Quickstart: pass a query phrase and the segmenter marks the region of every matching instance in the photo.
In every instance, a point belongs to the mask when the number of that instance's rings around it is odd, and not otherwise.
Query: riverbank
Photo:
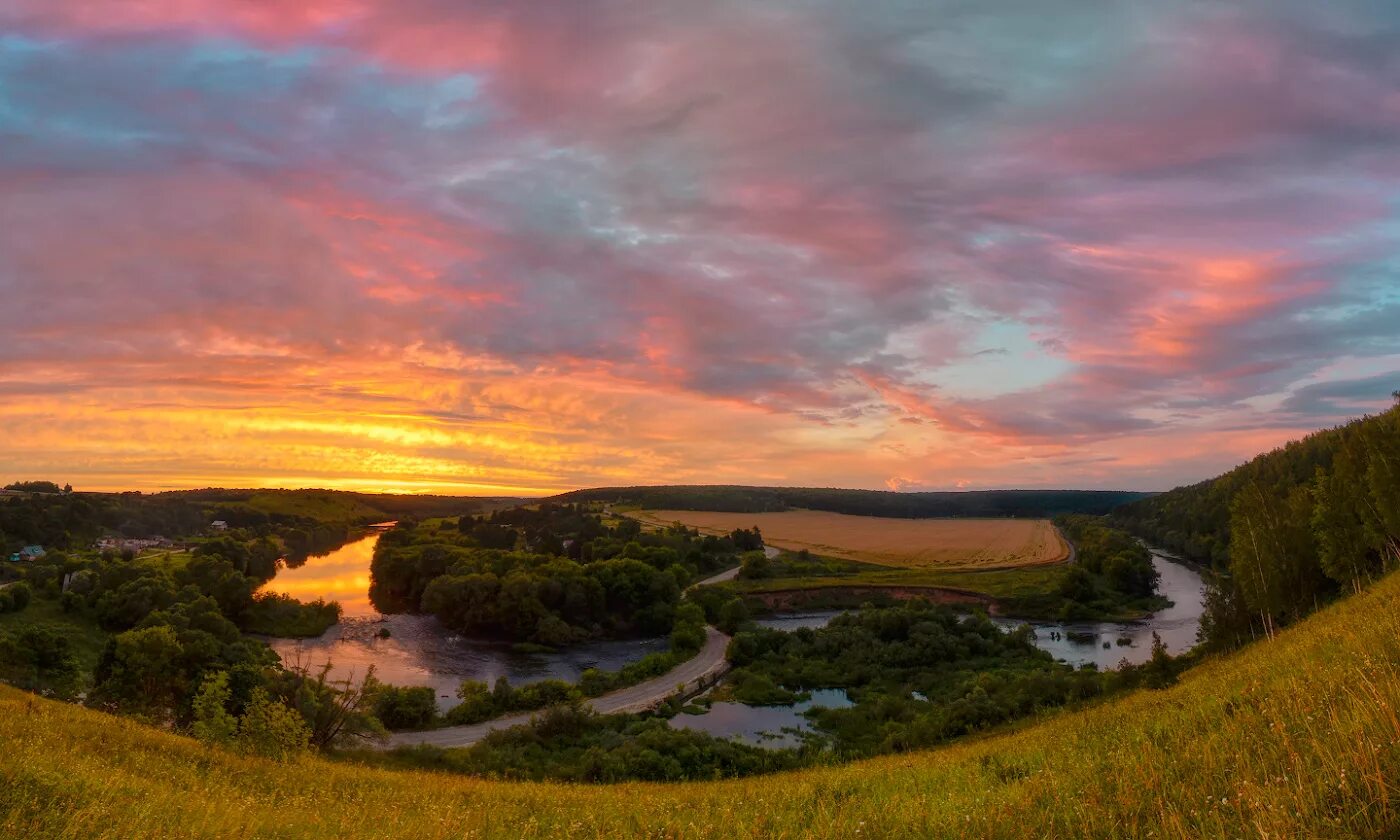
[[[633,714],[652,711],[674,696],[689,696],[714,684],[729,668],[725,656],[730,638],[713,627],[706,627],[706,643],[698,654],[662,676],[586,701],[585,706],[598,714]],[[511,715],[476,724],[415,732],[394,733],[385,741],[374,745],[374,749],[389,750],[403,747],[426,746],[442,748],[462,748],[476,744],[492,732],[527,724],[541,712],[531,712]]]

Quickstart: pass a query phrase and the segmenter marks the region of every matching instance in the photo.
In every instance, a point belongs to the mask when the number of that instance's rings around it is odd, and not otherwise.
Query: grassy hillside
[[[505,783],[377,770],[311,758],[289,766],[236,757],[133,723],[0,687],[0,835],[40,838],[227,837],[255,838],[408,837],[695,837],[1151,837],[1382,838],[1400,831],[1400,576],[1391,575],[1364,593],[1326,609],[1268,642],[1197,667],[1166,692],[1141,692],[1087,711],[1052,716],[1014,731],[943,749],[832,768],[731,782],[589,787]]]
[[[551,500],[564,503],[601,502],[658,510],[692,510],[746,512],[780,512],[796,508],[864,516],[907,518],[957,517],[1029,517],[1046,518],[1069,513],[1105,514],[1115,507],[1142,498],[1149,494],[1114,491],[1040,490],[1012,490],[912,493],[822,488],[778,488],[712,485],[690,486],[678,485],[588,489],[564,494]]]

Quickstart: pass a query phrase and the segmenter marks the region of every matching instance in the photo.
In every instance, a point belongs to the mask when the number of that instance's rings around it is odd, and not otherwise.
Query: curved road
[[[705,642],[698,654],[665,674],[630,687],[620,689],[589,701],[585,705],[600,714],[636,713],[653,709],[675,694],[699,690],[729,669],[725,656],[730,637],[707,625]],[[478,742],[491,732],[529,723],[538,712],[528,712],[498,718],[478,724],[418,732],[395,733],[373,747],[387,750],[402,747],[426,745],[444,748],[468,747]],[[736,567],[692,585],[689,589],[734,580],[740,570]]]

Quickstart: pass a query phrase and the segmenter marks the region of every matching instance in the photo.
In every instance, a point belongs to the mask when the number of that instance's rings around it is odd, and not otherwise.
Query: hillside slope
[[[1203,620],[1207,644],[1214,649],[1225,649],[1274,632],[1342,594],[1362,589],[1367,582],[1400,568],[1400,406],[1317,433],[1260,456],[1220,477],[1124,506],[1112,514],[1117,523],[1149,541],[1210,565],[1222,572]]]
[[[774,777],[715,783],[594,787],[502,783],[417,773],[393,773],[309,758],[290,766],[236,757],[130,722],[0,687],[0,835],[40,838],[213,837],[329,838],[334,837],[937,837],[1388,837],[1400,828],[1400,576],[1392,575],[1361,594],[1326,609],[1270,641],[1200,666],[1166,692],[1141,692],[1084,712],[1051,716],[1017,731],[932,751]]]

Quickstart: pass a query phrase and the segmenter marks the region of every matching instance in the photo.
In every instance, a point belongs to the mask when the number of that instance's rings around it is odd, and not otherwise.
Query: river
[[[994,623],[1009,631],[1029,622],[1036,631],[1035,645],[1073,666],[1092,663],[1102,670],[1118,667],[1124,660],[1136,664],[1149,659],[1153,632],[1158,633],[1170,653],[1181,654],[1194,646],[1204,607],[1205,583],[1198,573],[1161,552],[1153,550],[1153,563],[1160,576],[1159,592],[1174,604],[1139,622],[1030,622],[1009,618],[993,618]],[[714,703],[707,715],[678,715],[670,721],[673,727],[695,729],[723,737],[735,737],[754,744],[772,747],[797,746],[801,739],[791,730],[810,731],[811,727],[803,712],[816,705],[840,709],[852,705],[844,690],[812,691],[812,700],[792,706],[755,707],[733,702]],[[755,621],[759,626],[785,631],[823,627],[842,610],[779,614]],[[1070,632],[1082,641],[1069,641]]]
[[[332,662],[332,679],[360,678],[373,664],[378,680],[399,686],[432,686],[444,711],[457,703],[456,692],[462,680],[473,679],[490,683],[502,675],[518,686],[553,677],[575,683],[588,667],[614,671],[653,652],[667,650],[667,638],[597,641],[550,653],[516,653],[509,644],[460,636],[445,628],[432,616],[379,614],[369,601],[370,566],[378,533],[350,543],[326,555],[310,558],[297,568],[283,568],[264,588],[306,600],[324,598],[342,603],[343,621],[315,639],[272,639],[267,641],[285,664],[315,667]]]
[[[1152,633],[1157,632],[1171,654],[1182,654],[1194,646],[1204,608],[1205,582],[1197,572],[1160,551],[1152,550],[1153,563],[1160,576],[1159,593],[1174,604],[1143,620],[1134,622],[1076,622],[1030,621],[996,616],[991,621],[1008,631],[1029,623],[1036,632],[1035,645],[1073,666],[1092,663],[1101,669],[1115,668],[1124,660],[1134,664],[1146,661],[1151,655]],[[758,620],[760,626],[787,631],[805,627],[823,627],[842,610],[780,614]],[[1069,641],[1072,633],[1081,641]]]

